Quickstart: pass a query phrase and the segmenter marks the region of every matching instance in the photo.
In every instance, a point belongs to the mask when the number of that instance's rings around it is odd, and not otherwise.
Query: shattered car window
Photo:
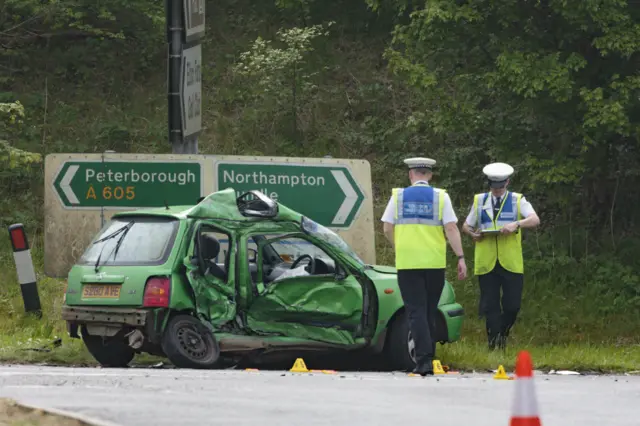
[[[332,260],[324,251],[310,242],[298,237],[294,237],[277,240],[269,245],[275,250],[282,260],[289,263],[296,260],[303,255],[308,255],[330,261]]]
[[[306,217],[303,217],[302,222],[302,227],[305,232],[314,237],[339,248],[347,254],[360,265],[365,266],[365,263],[345,241],[333,231],[318,223]]]

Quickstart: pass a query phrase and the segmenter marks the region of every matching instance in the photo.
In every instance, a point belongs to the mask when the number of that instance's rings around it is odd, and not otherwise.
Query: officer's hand
[[[462,280],[466,279],[467,273],[467,269],[466,264],[464,259],[459,259],[458,264],[458,280]]]
[[[506,234],[510,234],[516,231],[517,229],[517,224],[515,223],[510,223],[506,225],[501,229],[501,233]]]
[[[477,242],[483,239],[484,235],[482,233],[478,233],[474,232],[471,235],[473,240],[476,242]]]

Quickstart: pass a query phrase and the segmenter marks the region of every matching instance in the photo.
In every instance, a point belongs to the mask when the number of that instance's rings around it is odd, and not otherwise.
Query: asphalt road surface
[[[454,425],[492,426],[509,424],[515,381],[494,380],[491,375],[480,374],[413,377],[398,373],[340,373],[335,374],[232,370],[208,371],[165,369],[106,369],[21,366],[0,366],[0,397],[6,397],[39,407],[65,410],[124,426],[149,425],[319,425]],[[615,426],[640,424],[640,376],[577,376],[535,375],[535,383],[542,426]]]

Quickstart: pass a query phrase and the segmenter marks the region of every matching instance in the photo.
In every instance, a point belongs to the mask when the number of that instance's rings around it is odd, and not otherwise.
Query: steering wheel
[[[290,268],[290,269],[294,269],[298,266],[302,259],[307,258],[309,259],[309,265],[304,269],[311,274],[314,274],[316,267],[316,263],[314,258],[308,254],[303,254],[294,261]]]

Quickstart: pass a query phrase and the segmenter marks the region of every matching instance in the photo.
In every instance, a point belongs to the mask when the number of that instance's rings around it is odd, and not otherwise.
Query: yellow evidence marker
[[[432,365],[433,363],[433,368],[434,374],[446,374],[446,373],[443,368],[441,362],[438,360],[433,360]]]
[[[497,380],[510,380],[513,379],[509,376],[507,374],[503,366],[504,365],[499,365],[498,369],[496,373],[493,378]]]
[[[290,372],[309,372],[309,371],[303,359],[301,358],[297,358],[293,366],[290,370]]]

